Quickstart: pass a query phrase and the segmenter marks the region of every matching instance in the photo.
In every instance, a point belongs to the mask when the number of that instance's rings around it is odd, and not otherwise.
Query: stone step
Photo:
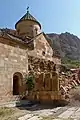
[[[4,102],[0,103],[0,107],[15,107],[18,106],[16,107],[21,106],[25,106],[29,104],[29,101],[27,100],[18,100],[20,101],[16,101]]]
[[[42,117],[36,116],[34,116],[28,119],[26,120],[42,120]]]
[[[23,116],[18,118],[18,120],[27,120],[31,118],[32,116],[33,118],[33,114],[28,114]]]
[[[24,116],[18,118],[18,120],[41,120],[43,118],[36,115],[30,114],[28,114]]]
[[[77,108],[76,107],[72,107],[68,109],[57,117],[64,119],[65,119],[69,118],[73,113],[74,115],[74,111],[75,112]]]
[[[78,107],[71,107],[68,106],[64,107],[59,107],[51,109],[47,109],[35,110],[35,113],[34,111],[30,111],[32,112],[28,114],[18,118],[18,120],[43,120],[43,117],[46,117],[47,118],[51,116],[49,115],[53,116],[54,119],[52,120],[64,120],[62,119],[67,120],[69,119],[74,120],[80,120],[80,108]]]

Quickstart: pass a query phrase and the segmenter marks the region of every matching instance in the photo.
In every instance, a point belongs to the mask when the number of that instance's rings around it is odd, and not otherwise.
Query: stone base
[[[23,106],[21,107],[26,106],[29,104],[29,101],[25,100],[14,100],[16,101],[12,101],[4,102],[0,103],[0,107],[20,107]]]
[[[2,103],[14,101],[19,101],[21,99],[20,95],[10,95],[8,96],[1,96],[0,99],[0,103]]]
[[[53,105],[54,101],[57,101],[64,100],[64,99],[60,93],[59,91],[33,91],[32,93],[31,91],[27,97],[28,100],[33,101],[39,101],[39,102],[44,104],[46,103],[49,104],[47,103],[52,103]]]

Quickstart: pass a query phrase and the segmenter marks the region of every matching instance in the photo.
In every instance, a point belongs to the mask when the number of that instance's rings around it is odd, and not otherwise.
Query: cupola
[[[41,25],[29,12],[29,7],[27,8],[27,12],[15,25],[15,27],[17,31],[18,35],[19,35],[24,38],[27,37],[32,38],[39,34],[41,31]]]

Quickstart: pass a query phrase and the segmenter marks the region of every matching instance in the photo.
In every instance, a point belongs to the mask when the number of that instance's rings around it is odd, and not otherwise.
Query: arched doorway
[[[21,91],[21,87],[23,83],[22,82],[23,77],[21,73],[17,72],[13,75],[13,95],[19,95]]]

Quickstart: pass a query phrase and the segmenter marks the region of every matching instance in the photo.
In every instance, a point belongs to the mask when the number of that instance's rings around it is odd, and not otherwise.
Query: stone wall
[[[20,37],[21,35],[24,39],[24,37],[28,37],[33,38],[34,37],[41,32],[40,27],[36,22],[29,20],[31,21],[28,20],[26,21],[22,21],[17,24],[16,23],[16,28],[19,35]],[[36,32],[36,30],[37,30],[37,31]]]
[[[48,60],[44,59],[36,57],[37,56],[33,57],[35,56],[28,56],[28,69],[29,71],[33,71],[34,73],[39,72],[47,72],[56,71],[56,64],[53,63],[55,62]]]
[[[34,41],[33,45],[34,43],[34,49],[33,50],[29,50],[28,53],[29,57],[30,56],[36,57],[35,56],[38,58],[42,58],[41,59],[53,61],[55,64],[61,64],[61,59],[58,57],[54,56],[54,52],[52,48],[45,37],[43,33],[42,33],[35,38],[34,39],[33,43]],[[32,43],[31,42],[31,44],[32,44]]]
[[[2,100],[6,101],[5,100],[7,101],[10,100],[13,95],[13,75],[18,72],[19,73],[21,73],[24,79],[24,75],[27,73],[28,69],[28,64],[27,51],[23,45],[19,44],[17,44],[17,43],[4,38],[0,38],[0,101]],[[22,85],[19,86],[22,88]],[[22,78],[22,82],[24,81]]]
[[[28,56],[28,61],[29,65],[28,66],[29,74],[34,74],[35,77],[34,82],[34,89],[30,92],[29,93],[27,97],[29,100],[37,100],[43,103],[45,102],[49,103],[54,101],[52,100],[57,100],[61,99],[61,95],[59,89],[60,86],[59,85],[58,75],[56,71],[56,65],[54,64],[55,63],[49,60],[46,60],[30,56]]]

